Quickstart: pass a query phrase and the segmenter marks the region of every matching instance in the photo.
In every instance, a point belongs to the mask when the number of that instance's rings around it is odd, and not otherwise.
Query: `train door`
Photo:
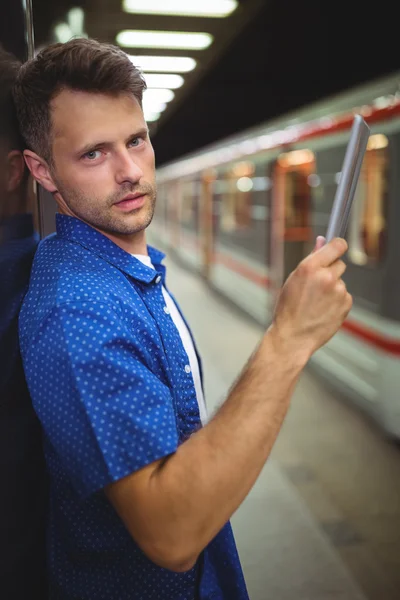
[[[311,194],[309,182],[309,176],[315,172],[315,155],[309,150],[305,149],[282,153],[278,158],[275,164],[273,179],[271,232],[271,275],[272,283],[276,293],[281,288],[282,284],[303,258],[311,251],[313,243],[311,221]]]
[[[167,192],[168,196],[168,219],[167,221],[169,225],[169,246],[172,248],[180,248],[180,222],[181,200],[181,185],[178,179],[170,184],[168,184]]]
[[[216,173],[214,169],[204,171],[202,178],[202,184],[200,204],[199,233],[201,244],[201,257],[202,273],[205,278],[209,280],[214,253],[214,216],[213,185],[216,178]]]

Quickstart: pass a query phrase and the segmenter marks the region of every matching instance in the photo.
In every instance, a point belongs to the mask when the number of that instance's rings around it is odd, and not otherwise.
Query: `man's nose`
[[[122,184],[126,182],[135,183],[135,184],[139,182],[143,175],[143,171],[130,152],[126,149],[118,153],[116,160],[116,180],[118,184]]]

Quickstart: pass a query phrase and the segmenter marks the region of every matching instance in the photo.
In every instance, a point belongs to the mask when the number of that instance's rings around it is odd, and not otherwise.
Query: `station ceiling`
[[[149,124],[159,166],[213,142],[291,110],[374,78],[400,70],[400,50],[398,46],[398,27],[390,0],[383,0],[367,9],[365,2],[358,0],[334,0],[328,3],[320,0],[239,0],[237,9],[226,18],[214,18],[166,15],[132,14],[123,11],[122,0],[57,0],[33,0],[36,46],[54,41],[54,25],[66,20],[69,9],[78,6],[85,11],[85,32],[91,37],[115,44],[119,32],[125,30],[146,30],[206,32],[213,36],[212,44],[204,50],[186,50],[124,47],[125,51],[135,56],[147,55],[190,56],[197,61],[196,69],[182,75],[185,84],[174,90],[175,97],[157,120]]]

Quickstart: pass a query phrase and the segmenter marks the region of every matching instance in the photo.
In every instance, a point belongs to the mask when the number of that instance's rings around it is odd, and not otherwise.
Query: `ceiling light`
[[[175,89],[179,88],[183,85],[184,81],[183,77],[179,75],[173,74],[148,74],[144,73],[144,77],[148,88],[164,88]]]
[[[204,49],[210,46],[213,40],[213,36],[207,33],[168,31],[125,30],[118,33],[116,39],[117,43],[123,47],[165,48],[184,49]]]
[[[145,111],[144,116],[146,122],[153,122],[159,119],[161,113],[159,112],[150,112],[146,113]]]
[[[84,24],[85,14],[82,8],[76,7],[69,10],[67,14],[67,22],[60,22],[54,26],[54,33],[55,37],[58,42],[65,43],[75,37],[88,37],[88,36],[84,29]]]
[[[55,38],[56,36],[57,41],[61,43],[65,43],[69,41],[73,36],[74,35],[72,31],[67,23],[58,23],[54,28]]]
[[[143,98],[143,103],[152,102],[165,103],[169,102],[173,99],[175,95],[173,91],[169,89],[161,88],[155,89],[157,88],[151,88],[144,91]]]
[[[151,14],[202,17],[225,17],[231,14],[237,8],[238,4],[237,0],[168,0],[168,3],[164,0],[123,0],[123,11],[138,14]]]
[[[129,55],[129,58],[135,66],[146,72],[160,72],[183,73],[191,71],[195,68],[197,63],[193,58],[187,57],[150,56],[133,56]]]
[[[142,104],[143,109],[144,111],[153,112],[161,112],[166,109],[167,103],[154,100],[146,100],[146,98],[144,98]]]
[[[84,34],[84,23],[85,15],[83,9],[79,7],[74,8],[70,9],[67,16],[68,20],[68,24],[71,30],[75,35]]]

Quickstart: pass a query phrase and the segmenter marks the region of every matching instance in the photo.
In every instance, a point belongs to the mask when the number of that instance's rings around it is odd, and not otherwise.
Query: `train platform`
[[[400,450],[379,429],[345,399],[339,398],[312,372],[306,368],[297,386],[289,412],[272,453],[255,486],[233,517],[232,522],[251,600],[394,600],[400,597]],[[178,299],[194,333],[204,364],[206,398],[208,411],[211,416],[222,402],[263,334],[263,329],[207,286],[201,279],[168,255],[166,261],[168,286]],[[149,242],[157,246],[157,240],[149,236]]]

